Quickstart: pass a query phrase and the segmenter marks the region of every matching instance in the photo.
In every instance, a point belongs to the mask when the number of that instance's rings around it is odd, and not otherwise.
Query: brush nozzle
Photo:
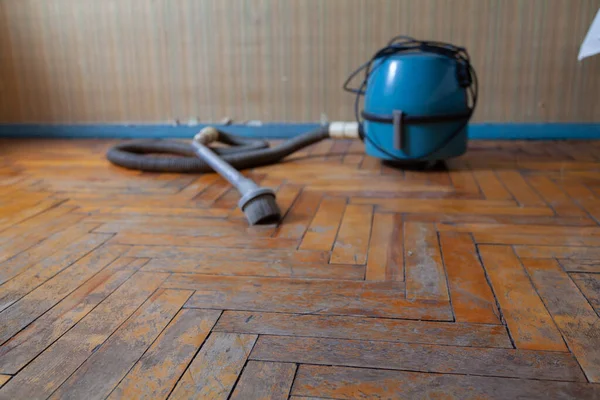
[[[255,197],[247,202],[242,209],[250,225],[254,225],[259,224],[264,225],[278,223],[281,217],[281,212],[276,202],[275,195],[268,193],[266,193]]]

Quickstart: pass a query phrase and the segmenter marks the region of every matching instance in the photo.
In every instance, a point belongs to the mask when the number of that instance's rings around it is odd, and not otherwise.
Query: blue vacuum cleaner
[[[367,62],[352,73],[344,85],[344,90],[356,94],[355,111],[360,137],[365,143],[366,154],[383,160],[404,162],[424,161],[435,162],[458,156],[466,152],[468,136],[468,123],[474,111],[477,100],[477,88],[476,73],[471,65],[466,49],[443,43],[418,41],[407,37],[401,36],[393,39]],[[364,70],[364,78],[360,86],[355,89],[349,87],[350,82]],[[364,96],[364,110],[359,112],[361,95]]]
[[[343,86],[345,90],[356,95],[355,108],[356,121],[350,122],[333,122],[316,130],[293,138],[275,147],[270,147],[266,141],[238,137],[212,127],[204,128],[190,143],[168,140],[143,140],[119,144],[108,150],[107,157],[112,163],[126,168],[158,172],[194,173],[215,171],[237,188],[241,195],[239,205],[251,225],[277,222],[281,216],[272,190],[260,187],[237,171],[280,162],[286,157],[302,148],[325,139],[358,139],[364,141],[367,154],[390,163],[404,165],[416,163],[430,165],[461,155],[467,150],[468,123],[476,107],[478,89],[477,78],[466,49],[446,43],[416,40],[410,37],[400,36],[393,39],[351,74]],[[354,88],[349,86],[363,72],[363,78],[359,86]],[[231,147],[209,147],[212,142],[221,142]],[[156,155],[157,153],[166,153],[172,156]],[[361,99],[365,105],[361,111]]]

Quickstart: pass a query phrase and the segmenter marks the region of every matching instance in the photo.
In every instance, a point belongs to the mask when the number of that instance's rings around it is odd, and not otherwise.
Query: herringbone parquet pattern
[[[66,398],[230,399],[530,398],[600,398],[600,144],[589,142],[474,142],[466,156],[448,163],[447,168],[428,172],[395,170],[363,154],[361,143],[323,142],[291,157],[288,163],[247,171],[262,184],[277,188],[278,201],[286,216],[278,226],[248,227],[236,205],[238,194],[216,175],[149,174],[110,166],[102,157],[110,142],[90,140],[1,141],[0,196],[0,399]]]

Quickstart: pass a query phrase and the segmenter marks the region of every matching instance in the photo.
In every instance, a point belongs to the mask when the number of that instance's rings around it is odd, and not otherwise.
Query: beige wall
[[[548,121],[600,121],[600,56],[579,64],[575,58],[582,39],[600,5],[600,0],[4,0],[0,1],[0,122],[154,122],[195,117],[202,121],[216,121],[229,116],[236,120],[261,119],[267,121],[318,121],[324,113],[331,119],[352,118],[351,97],[340,89],[348,73],[397,33],[419,38],[445,40],[468,47],[481,80],[481,102],[475,118],[479,121],[543,122]]]

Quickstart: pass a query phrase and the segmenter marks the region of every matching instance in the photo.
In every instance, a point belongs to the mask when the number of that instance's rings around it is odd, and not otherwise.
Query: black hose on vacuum
[[[171,140],[140,140],[118,144],[109,149],[106,156],[111,163],[125,168],[153,172],[193,173],[213,172],[212,167],[196,156],[192,145],[184,142]],[[262,166],[276,163],[291,154],[305,147],[330,137],[328,127],[324,126],[314,131],[306,133],[288,140],[277,146],[270,148],[266,141],[239,137],[219,131],[219,142],[230,145],[232,147],[213,147],[213,151],[220,155],[222,159],[238,170]],[[175,156],[164,156],[155,154],[171,154]]]

